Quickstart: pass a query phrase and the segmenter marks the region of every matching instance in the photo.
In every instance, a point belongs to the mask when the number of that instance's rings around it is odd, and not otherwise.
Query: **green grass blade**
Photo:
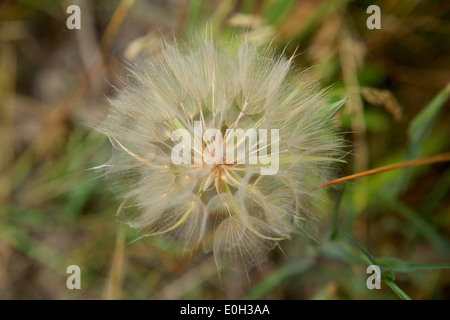
[[[449,243],[438,233],[437,229],[426,220],[424,219],[417,213],[398,201],[393,199],[387,199],[385,203],[392,209],[398,213],[407,220],[414,226],[416,230],[429,240],[436,248],[440,252],[444,253],[449,251]]]
[[[336,239],[339,233],[339,214],[340,206],[344,192],[345,188],[345,184],[340,191],[338,195],[337,199],[335,203],[333,215],[332,226],[330,238],[334,241]]]
[[[379,265],[375,258],[371,255],[370,254],[367,250],[358,243],[350,234],[346,233],[345,235],[356,245],[359,249],[367,258],[372,265],[376,265],[379,266]]]
[[[226,1],[222,1],[212,16],[211,20],[212,30],[214,35],[216,35],[220,34],[220,30],[226,18],[229,16],[236,4],[236,0],[224,0]]]
[[[433,128],[434,124],[439,112],[446,102],[450,96],[450,82],[443,90],[439,92],[433,100],[413,119],[409,127],[408,131],[411,143],[413,148],[417,148],[427,137]]]
[[[26,255],[60,274],[65,274],[67,265],[61,259],[59,254],[53,249],[41,243],[24,232],[17,228],[11,225],[0,226],[0,240],[5,242]]]
[[[294,261],[290,263],[285,264],[280,268],[276,270],[271,274],[266,277],[249,292],[244,298],[248,300],[258,299],[269,291],[276,286],[285,279],[291,276],[302,273],[309,269],[313,264],[312,259],[305,258],[303,259]]]
[[[396,285],[393,281],[389,280],[385,280],[384,282],[388,285],[393,292],[396,293],[399,298],[403,300],[412,300],[407,294]]]
[[[353,0],[328,0],[320,3],[314,11],[309,16],[296,36],[295,40],[291,42],[294,44],[303,43],[307,37],[315,31],[318,27],[327,17],[340,8]]]
[[[443,202],[446,196],[450,190],[450,168],[444,172],[428,194],[425,199],[420,205],[419,212],[422,212],[425,217],[429,216],[438,206],[439,204]]]
[[[191,0],[190,3],[189,7],[187,11],[186,19],[184,25],[185,35],[186,35],[198,26],[200,17],[202,10],[203,0]]]
[[[392,281],[395,280],[395,276],[393,272],[389,269],[385,268],[379,264],[373,256],[354,239],[351,235],[347,234],[346,235],[360,250],[368,259],[368,260],[374,265],[380,266],[381,272],[381,277],[382,281],[386,283],[393,292],[397,294],[402,300],[411,300],[411,298]]]
[[[406,160],[410,160],[419,157],[423,151],[422,149],[434,127],[438,114],[441,109],[450,96],[450,82],[446,87],[437,94],[412,121],[408,129],[409,141],[409,145],[406,152]],[[397,195],[406,188],[411,179],[414,168],[405,168],[399,175],[396,180],[391,183],[391,185],[395,186],[395,191],[390,193],[393,195]]]
[[[269,24],[276,25],[280,23],[280,22],[284,20],[291,10],[292,6],[295,4],[295,0],[280,0],[276,1],[272,1],[266,6],[264,10],[264,14]]]
[[[377,259],[378,263],[382,266],[390,269],[395,272],[404,272],[423,271],[427,270],[446,269],[450,269],[450,263],[421,263],[409,262],[394,258],[385,257]]]

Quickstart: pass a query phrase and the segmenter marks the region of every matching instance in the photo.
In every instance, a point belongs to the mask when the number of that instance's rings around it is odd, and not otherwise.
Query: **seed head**
[[[340,105],[327,103],[325,91],[305,73],[292,67],[292,60],[276,54],[273,50],[243,41],[217,42],[207,39],[190,44],[165,44],[158,61],[131,68],[131,78],[111,101],[109,113],[100,130],[108,136],[113,146],[113,155],[104,167],[112,185],[116,186],[123,199],[118,215],[120,220],[141,231],[144,236],[153,236],[172,247],[188,253],[201,247],[214,253],[215,261],[219,270],[229,267],[248,269],[262,261],[268,251],[282,239],[287,239],[300,226],[314,219],[310,209],[317,193],[310,188],[329,179],[333,166],[341,155],[341,139],[333,129],[332,120]]]

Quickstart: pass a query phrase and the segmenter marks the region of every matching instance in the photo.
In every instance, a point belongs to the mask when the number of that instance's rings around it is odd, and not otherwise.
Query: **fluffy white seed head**
[[[115,98],[111,99],[109,113],[100,130],[108,136],[113,146],[113,156],[104,167],[112,185],[116,186],[123,199],[118,215],[120,220],[142,231],[143,235],[161,238],[183,252],[191,252],[201,247],[212,250],[219,270],[230,267],[247,269],[260,263],[268,251],[280,240],[289,238],[300,224],[311,220],[310,206],[316,194],[311,187],[329,179],[332,167],[341,155],[341,139],[333,130],[332,119],[339,106],[327,103],[324,91],[304,73],[292,68],[292,60],[275,54],[272,50],[242,41],[223,42],[219,43],[208,39],[189,44],[165,44],[158,62],[132,68],[130,80]],[[244,161],[238,162],[238,156],[228,157],[224,151],[222,163],[208,163],[202,155],[211,154],[212,143],[200,139],[208,129],[218,129],[223,135],[223,145],[227,140],[246,145]],[[182,129],[192,136],[190,155],[191,162],[175,164],[171,156],[176,144],[173,140],[174,131]],[[252,150],[247,138],[230,137],[226,130],[266,130],[265,140],[267,148],[256,144]],[[278,148],[276,174],[262,175],[260,170],[275,160],[275,142]],[[248,163],[252,153],[262,156],[257,163]],[[274,128],[278,133],[277,141],[270,133]]]

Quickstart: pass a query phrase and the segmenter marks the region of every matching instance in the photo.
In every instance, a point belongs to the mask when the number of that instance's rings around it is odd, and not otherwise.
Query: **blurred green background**
[[[332,85],[332,99],[349,99],[337,119],[349,143],[347,162],[337,175],[341,176],[450,150],[450,112],[448,99],[450,92],[450,1],[394,0],[366,1],[334,0],[224,1],[202,0],[127,0],[41,1],[1,1],[0,8],[0,299],[397,299],[405,293],[413,299],[450,299],[450,164],[441,163],[387,172],[341,184],[327,189],[329,202],[320,204],[319,220],[313,240],[299,233],[270,253],[266,263],[248,273],[230,272],[219,275],[210,254],[197,253],[192,259],[182,258],[156,248],[146,240],[131,243],[138,235],[135,231],[118,223],[114,217],[119,204],[98,171],[88,169],[104,163],[110,157],[111,147],[106,138],[91,129],[103,119],[107,109],[106,98],[113,95],[113,86],[121,88],[128,63],[136,63],[159,49],[159,37],[188,39],[193,33],[203,33],[207,24],[216,39],[246,35],[250,41],[272,42],[279,51],[291,56],[297,49],[296,67],[308,69],[325,87]],[[368,290],[366,267],[375,262],[382,266],[386,276],[379,290]],[[81,290],[66,289],[66,268],[70,265],[81,266]],[[72,3],[81,7],[81,30],[66,29],[67,8]],[[376,3],[381,9],[381,30],[368,30],[366,7]]]

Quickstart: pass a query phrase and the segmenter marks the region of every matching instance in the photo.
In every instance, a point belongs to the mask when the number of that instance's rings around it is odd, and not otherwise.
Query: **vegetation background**
[[[246,275],[235,271],[218,275],[212,256],[200,252],[190,259],[156,249],[146,240],[128,244],[138,236],[135,231],[118,223],[115,218],[118,203],[97,171],[87,169],[103,164],[109,157],[112,148],[105,137],[93,131],[91,125],[100,122],[107,108],[106,99],[126,76],[126,63],[135,63],[158,50],[160,36],[186,39],[194,33],[203,33],[208,23],[215,38],[246,35],[251,40],[269,42],[289,56],[297,49],[296,66],[309,69],[326,86],[333,85],[333,97],[350,99],[338,117],[349,144],[347,161],[338,175],[343,176],[388,164],[444,152],[450,149],[450,112],[448,100],[450,93],[450,1],[402,0],[357,1],[343,0],[248,0],[178,0],[44,1],[22,0],[0,2],[0,299],[399,299],[450,299],[450,166],[446,162],[381,173],[328,188],[330,202],[322,204],[315,241],[299,233],[271,253],[266,263]],[[380,291],[366,288],[366,267],[376,262],[385,270]],[[71,3],[81,6],[81,30],[66,29],[67,8]],[[376,3],[381,9],[381,30],[368,30],[366,7]],[[81,290],[67,290],[68,265],[80,265],[82,274]]]

